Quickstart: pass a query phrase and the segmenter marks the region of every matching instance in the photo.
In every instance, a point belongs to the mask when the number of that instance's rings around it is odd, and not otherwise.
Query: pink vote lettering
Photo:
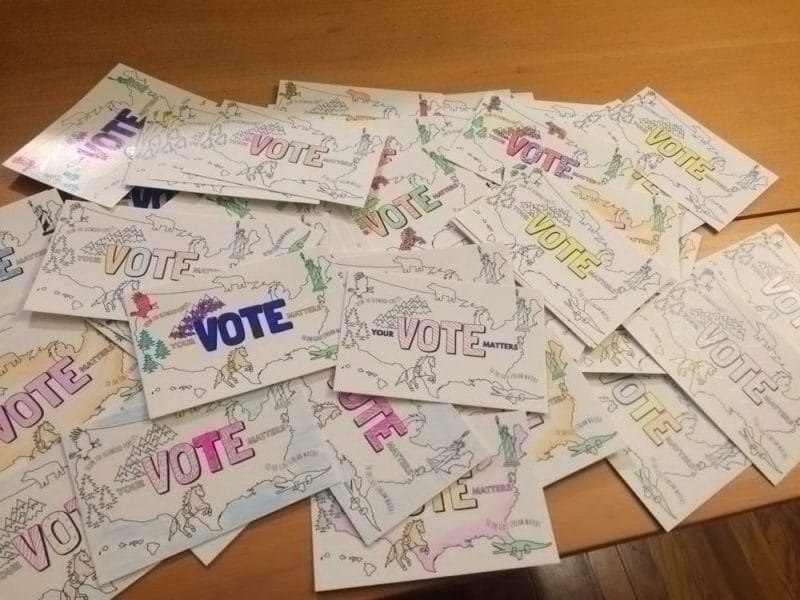
[[[539,168],[544,172],[552,171],[555,176],[571,179],[570,171],[574,167],[580,167],[580,162],[540,143],[525,137],[518,131],[510,135],[506,148],[507,155],[513,157],[519,155],[520,161],[526,164],[539,164]]]
[[[73,363],[73,358],[68,356],[61,359],[48,369],[31,380],[23,386],[24,390],[8,395],[0,409],[0,442],[11,444],[17,437],[16,427],[31,428],[35,426],[42,420],[45,411],[44,404],[56,409],[67,397],[75,394],[93,380],[88,374],[80,375],[69,366]]]
[[[67,555],[75,550],[81,542],[82,536],[79,528],[71,513],[77,513],[77,503],[72,499],[64,504],[64,510],[58,510],[46,516],[40,523],[31,526],[25,531],[12,538],[12,544],[20,556],[37,571],[42,572],[51,565],[50,550],[61,556]]]
[[[254,457],[255,453],[254,448],[243,448],[244,440],[237,435],[245,429],[243,421],[236,421],[217,430],[212,430],[194,437],[191,444],[184,442],[176,444],[168,450],[162,450],[141,460],[142,466],[156,492],[161,495],[169,492],[172,478],[182,486],[191,484],[199,479],[203,471],[199,455],[202,454],[205,460],[207,470],[211,473],[220,472],[224,467],[217,444],[221,444],[228,464],[232,466]]]
[[[256,134],[251,138],[250,155],[257,156],[263,153],[266,158],[273,160],[280,160],[285,158],[291,163],[297,163],[303,155],[303,164],[312,167],[323,167],[321,156],[330,150],[325,146],[313,145],[299,141],[292,141],[261,134]]]
[[[429,319],[419,319],[415,317],[405,317],[398,321],[398,339],[400,346],[403,350],[409,350],[415,341],[419,350],[428,353],[438,352],[443,342],[446,354],[456,355],[460,349],[463,356],[478,357],[485,357],[485,350],[479,348],[480,341],[476,334],[485,333],[485,325],[444,320],[440,322]]]
[[[338,393],[338,399],[343,408],[349,411],[357,410],[366,405],[369,405],[353,419],[356,425],[360,428],[376,417],[383,416],[380,420],[374,421],[368,430],[364,432],[364,436],[374,451],[379,454],[384,448],[382,439],[388,439],[394,431],[400,437],[407,435],[407,427],[400,417],[395,413],[389,399],[356,394]]]

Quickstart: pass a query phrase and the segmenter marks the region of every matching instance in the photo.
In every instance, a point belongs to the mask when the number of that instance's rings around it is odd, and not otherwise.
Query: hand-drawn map
[[[0,470],[7,468],[16,461],[32,459],[59,444],[59,436],[74,426],[101,412],[115,410],[140,387],[135,377],[136,367],[133,359],[83,321],[59,318],[59,322],[36,328],[38,319],[12,324],[0,341]]]
[[[587,135],[578,129],[543,119],[527,104],[496,95],[489,94],[479,103],[468,124],[445,154],[447,159],[498,185],[507,183],[521,174],[529,174],[533,172],[547,173],[554,177],[597,185],[605,185],[618,180],[621,187],[629,176],[619,169],[619,154],[615,145],[602,138]]]
[[[375,88],[355,88],[347,86],[284,80],[280,80],[276,102],[276,109],[280,111],[324,117],[337,117],[350,120],[385,119],[409,117],[424,117],[436,114],[442,106],[443,96],[438,93],[379,89]]]
[[[171,214],[167,211],[120,207],[111,210],[76,201],[68,201],[61,212],[50,244],[25,305],[25,309],[101,319],[124,320],[131,316],[146,317],[156,308],[143,291],[154,283],[170,281],[184,281],[215,272],[225,272],[240,265],[302,250],[311,230],[292,216],[276,215],[268,222],[233,220],[226,222],[212,217],[194,213]],[[129,295],[135,296],[132,309],[126,312],[122,301]]]
[[[541,485],[547,486],[607,457],[624,446],[616,426],[603,412],[583,375],[565,347],[554,324],[550,321],[546,328],[546,342],[545,361],[547,369],[548,409],[546,414],[528,413],[529,443],[536,466],[536,474]]]
[[[151,185],[152,181],[180,179],[185,172],[228,184],[251,187],[272,192],[351,206],[363,206],[386,141],[386,134],[369,123],[356,124],[333,120],[307,119],[275,111],[265,111],[234,118],[219,114],[213,121],[196,120],[175,126],[170,130],[171,142],[161,147],[157,159],[146,174],[132,174],[125,181],[130,185]],[[190,185],[186,191],[197,191]]]
[[[449,405],[337,392],[332,390],[333,370],[307,376],[306,380],[312,389],[311,404],[314,415],[337,460],[343,482],[332,486],[331,491],[363,541],[369,545],[418,509],[420,502],[429,499],[477,466],[488,454],[480,439],[454,407]]]
[[[68,465],[99,583],[106,582],[152,564],[322,490],[340,481],[339,474],[310,410],[311,388],[301,379],[295,379],[207,406],[199,407],[166,418],[108,426],[97,419],[72,430],[65,440]]]
[[[4,598],[17,600],[27,598],[38,600],[110,600],[147,571],[141,571],[104,584],[99,583],[86,541],[83,525],[69,477],[61,445],[57,444],[30,462],[5,471],[0,476],[0,514],[3,524],[0,533],[0,583]]]
[[[683,392],[667,376],[589,376],[591,390],[616,426],[627,447],[609,457],[609,462],[665,530],[669,531],[743,471],[750,463],[744,456]]]
[[[161,122],[180,112],[183,105],[194,102],[203,103],[204,99],[121,64],[117,64],[92,90],[55,122],[3,163],[6,167],[46,184],[105,206],[113,206],[129,191],[123,183],[131,156],[137,145],[138,135],[146,122],[155,123]]]
[[[631,242],[588,209],[556,178],[539,175],[531,179],[521,178],[504,186],[496,193],[472,204],[455,216],[455,222],[471,239],[485,243],[502,243],[510,249],[517,279],[525,285],[541,291],[549,308],[589,346],[597,346],[643,303],[670,281],[668,269],[653,259],[637,252]]]
[[[615,140],[624,154],[636,161],[632,166],[652,187],[664,191],[719,232],[773,183],[778,179],[776,175],[726,142],[665,99],[651,88],[645,88],[627,101],[600,110],[573,122],[577,127],[588,133]]]
[[[342,316],[342,327],[334,388],[339,391],[466,405],[542,412],[547,408],[544,366],[541,357],[544,351],[542,301],[538,296],[530,299],[517,295],[513,286],[483,285],[402,275],[390,276],[350,270],[348,277]]]
[[[541,485],[536,478],[533,456],[524,413],[502,412],[497,414],[469,416],[470,424],[492,449],[490,456],[464,477],[426,503],[402,523],[369,547],[365,546],[340,506],[328,490],[312,498],[312,515],[315,589],[319,591],[533,566],[558,562],[559,558]]]
[[[800,361],[800,353],[729,288],[711,270],[698,266],[689,276],[652,300],[625,324],[626,328],[704,412],[745,454],[773,484],[777,484],[800,460],[800,388],[795,373]]]

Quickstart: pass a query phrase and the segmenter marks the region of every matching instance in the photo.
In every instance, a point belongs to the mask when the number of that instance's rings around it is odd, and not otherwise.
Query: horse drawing
[[[81,586],[85,583],[87,579],[95,580],[95,570],[91,559],[85,550],[79,550],[69,561],[67,565],[67,581],[63,587],[61,596],[63,600],[89,600],[89,595],[80,592]]]
[[[422,519],[413,519],[405,525],[400,539],[392,544],[387,554],[385,566],[386,568],[392,561],[396,561],[403,571],[412,565],[411,559],[406,554],[418,547],[423,553],[427,554],[429,550],[429,546],[427,541],[424,537],[425,529]]]
[[[436,382],[436,375],[434,369],[436,365],[435,357],[427,355],[418,359],[413,367],[404,370],[394,385],[399,385],[404,382],[412,392],[419,389],[419,381],[434,383]]]
[[[245,347],[240,346],[233,349],[228,355],[225,365],[219,370],[214,383],[215,389],[220,383],[224,383],[230,387],[234,387],[238,382],[236,373],[242,371],[251,372],[253,369],[253,365],[248,359],[248,354]]]
[[[109,312],[116,309],[116,303],[118,302],[122,304],[124,296],[127,295],[127,288],[130,288],[131,292],[139,290],[139,282],[135,280],[127,280],[123,282],[116,288],[112,290],[104,292],[93,302],[92,306],[102,304],[105,310]]]
[[[194,485],[184,494],[181,507],[173,517],[169,530],[168,541],[179,531],[187,537],[191,538],[196,529],[191,523],[191,519],[200,515],[208,516],[212,514],[212,508],[205,500],[205,492],[202,485]]]

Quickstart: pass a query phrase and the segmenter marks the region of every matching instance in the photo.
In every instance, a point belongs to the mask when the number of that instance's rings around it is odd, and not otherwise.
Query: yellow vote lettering
[[[685,145],[671,134],[664,127],[658,127],[648,132],[645,140],[647,144],[654,147],[663,157],[674,159],[675,164],[685,169],[688,174],[698,180],[702,180],[704,175],[708,171],[713,171],[715,167],[707,160],[701,157],[699,153]]]
[[[535,239],[542,248],[555,253],[555,258],[566,265],[579,279],[585,279],[594,267],[598,267],[602,264],[599,258],[587,249],[585,245],[581,243],[558,226],[547,214],[539,213],[530,218],[524,231]]]

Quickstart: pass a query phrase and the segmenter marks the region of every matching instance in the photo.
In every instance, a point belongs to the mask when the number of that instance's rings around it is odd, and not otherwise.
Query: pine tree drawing
[[[155,358],[160,359],[164,359],[171,353],[167,347],[162,340],[158,340],[155,346],[154,353]]]
[[[138,343],[139,347],[143,352],[149,349],[153,346],[154,342],[150,333],[146,330],[142,330],[138,338]]]
[[[155,371],[159,364],[154,360],[152,356],[148,354],[144,354],[144,359],[142,363],[142,370],[147,373],[151,373]]]
[[[107,510],[111,508],[115,505],[117,501],[116,497],[112,491],[107,485],[104,485],[99,488],[98,493],[99,497],[98,502],[99,507]]]
[[[223,307],[225,304],[218,298],[206,295],[190,308],[177,326],[173,328],[168,337],[174,339],[180,339],[190,337],[194,334],[194,322]]]
[[[105,517],[97,508],[95,504],[95,500],[100,501],[99,495],[102,496],[102,491],[88,474],[83,474],[80,481],[79,488],[79,494],[84,499],[86,506],[85,515],[82,510],[81,515],[84,519],[85,524],[90,527],[95,527],[99,526]]]

